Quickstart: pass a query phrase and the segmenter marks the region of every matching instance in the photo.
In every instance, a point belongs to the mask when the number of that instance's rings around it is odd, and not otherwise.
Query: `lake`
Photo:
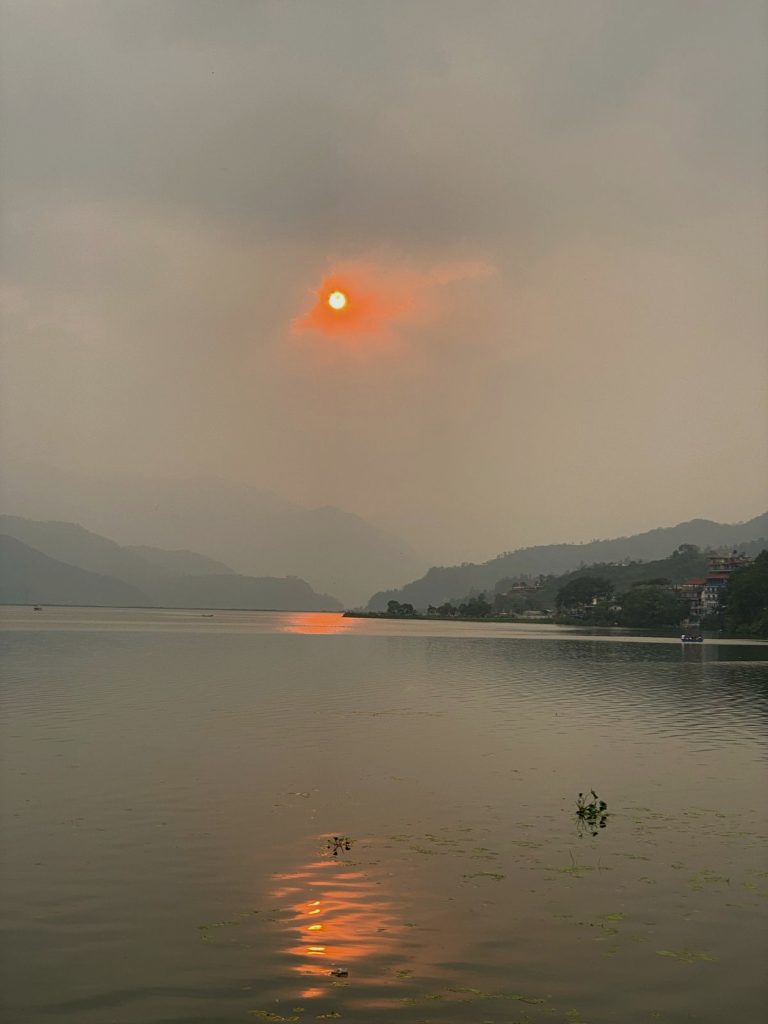
[[[2,661],[2,994],[4,1019],[13,1024],[210,1024],[253,1020],[495,1024],[762,1021],[768,1010],[765,964],[768,947],[768,645],[733,641],[684,646],[678,641],[607,634],[593,637],[561,627],[351,619],[325,614],[45,608],[0,610]],[[575,815],[577,795],[593,789],[607,804],[607,816],[592,823]]]

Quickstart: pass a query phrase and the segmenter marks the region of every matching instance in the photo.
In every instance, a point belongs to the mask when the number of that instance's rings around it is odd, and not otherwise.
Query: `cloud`
[[[0,388],[0,462],[43,460],[100,475],[121,471],[254,481],[306,504],[340,504],[444,549],[440,558],[488,557],[497,547],[626,531],[697,515],[745,519],[765,505],[766,375],[766,21],[762,0],[727,5],[690,0],[582,0],[577,4],[484,0],[481,15],[460,0],[421,0],[416,4],[334,0],[318,3],[115,0],[0,0],[3,149],[0,312],[7,316]],[[350,294],[343,316],[329,311],[324,296],[338,286]],[[482,551],[466,547],[482,534]]]
[[[294,334],[314,333],[330,338],[381,337],[395,331],[398,326],[431,323],[439,319],[447,306],[441,299],[440,291],[450,285],[487,276],[495,272],[490,264],[478,261],[444,262],[425,268],[418,268],[400,263],[387,263],[358,260],[334,264],[323,276],[319,284],[310,290],[310,308],[292,322]],[[329,296],[337,291],[343,293],[348,301],[342,309],[333,309],[328,302]]]

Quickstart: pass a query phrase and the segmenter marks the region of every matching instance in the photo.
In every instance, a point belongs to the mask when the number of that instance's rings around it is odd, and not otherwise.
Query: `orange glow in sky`
[[[309,311],[293,324],[297,333],[313,332],[329,337],[357,336],[377,334],[393,321],[403,316],[412,304],[404,289],[394,287],[393,282],[370,266],[349,264],[340,266],[322,279],[318,287],[312,290],[313,300]]]
[[[386,264],[363,261],[351,261],[334,266],[311,291],[311,302],[308,310],[293,321],[293,331],[298,334],[311,333],[333,339],[389,338],[397,326],[403,324],[418,324],[438,318],[448,308],[440,293],[444,287],[454,282],[488,276],[493,268],[481,262],[443,263],[424,269],[400,262]]]

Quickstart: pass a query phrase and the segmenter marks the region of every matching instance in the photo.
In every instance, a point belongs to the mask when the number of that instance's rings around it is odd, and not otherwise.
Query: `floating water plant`
[[[327,840],[326,846],[334,857],[338,856],[339,852],[345,851],[348,852],[351,850],[351,839],[347,836],[333,836]]]
[[[598,835],[598,830],[606,827],[608,818],[607,803],[601,799],[594,790],[590,790],[592,801],[582,793],[578,793],[576,814],[580,828],[579,834],[588,829],[593,836]]]

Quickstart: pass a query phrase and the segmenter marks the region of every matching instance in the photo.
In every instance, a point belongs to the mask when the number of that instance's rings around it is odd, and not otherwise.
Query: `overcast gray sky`
[[[334,504],[396,530],[440,561],[474,559],[523,544],[618,535],[697,516],[729,520],[747,519],[768,507],[768,268],[766,7],[760,0],[579,0],[300,0],[19,1],[2,3],[2,250],[3,367],[0,454],[10,476],[22,465],[72,491],[89,475],[138,481],[184,478],[254,484],[306,505]],[[343,335],[303,328],[316,289],[336,274],[365,285],[385,311],[374,324]]]

